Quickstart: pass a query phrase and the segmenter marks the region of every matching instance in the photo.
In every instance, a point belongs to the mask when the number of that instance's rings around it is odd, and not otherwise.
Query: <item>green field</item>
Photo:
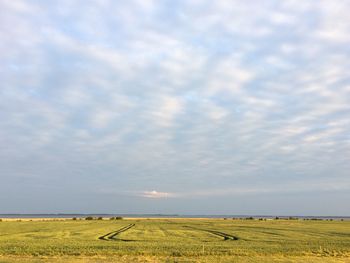
[[[0,262],[350,262],[350,221],[274,220],[261,221],[257,220],[207,219],[125,219],[121,220],[100,220],[20,221],[6,221],[0,222]]]

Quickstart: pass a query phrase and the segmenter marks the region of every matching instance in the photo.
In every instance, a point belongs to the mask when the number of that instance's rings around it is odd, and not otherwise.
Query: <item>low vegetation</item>
[[[3,220],[0,225],[0,262],[62,262],[104,262],[273,262],[350,262],[350,221],[290,220],[279,219],[275,220],[244,219],[240,220],[204,219],[150,219],[96,220],[86,218],[87,220],[27,221],[11,221]]]

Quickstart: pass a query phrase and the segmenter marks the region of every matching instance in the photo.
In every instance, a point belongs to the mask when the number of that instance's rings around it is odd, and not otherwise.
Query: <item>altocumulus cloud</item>
[[[0,205],[0,210],[6,212],[47,212],[89,210],[137,212],[147,208],[144,204],[133,203],[134,198],[151,202],[153,197],[170,201],[173,211],[190,211],[192,207],[203,206],[203,212],[218,211],[240,212],[242,208],[234,204],[222,202],[221,198],[234,195],[266,198],[272,205],[265,213],[273,213],[285,207],[281,200],[287,195],[296,198],[302,192],[307,205],[286,212],[307,213],[311,207],[314,213],[340,214],[350,210],[349,202],[350,140],[350,31],[350,2],[341,0],[301,1],[182,1],[168,2],[136,0],[124,1],[40,1],[2,0],[0,6],[0,198],[11,198],[11,203]],[[84,207],[83,197],[92,199],[90,207]],[[159,202],[159,210],[168,209],[168,204]],[[121,192],[120,201],[108,197]],[[332,203],[326,208],[320,204],[322,199]],[[185,202],[192,197],[197,197],[196,204]],[[204,197],[212,197],[215,204],[206,202]],[[137,191],[140,189],[161,189],[161,191]]]

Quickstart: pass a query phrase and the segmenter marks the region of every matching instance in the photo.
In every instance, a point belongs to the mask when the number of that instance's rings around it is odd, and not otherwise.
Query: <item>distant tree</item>
[[[77,218],[75,217],[73,217],[72,220],[77,220]]]
[[[117,220],[122,220],[124,218],[120,216],[118,216],[114,218]]]
[[[86,220],[91,220],[95,219],[91,216],[89,216],[84,219]]]
[[[97,220],[103,220],[103,218],[102,217],[98,217]]]

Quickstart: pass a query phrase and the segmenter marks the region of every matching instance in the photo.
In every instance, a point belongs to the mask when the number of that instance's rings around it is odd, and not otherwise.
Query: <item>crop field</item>
[[[350,262],[350,221],[275,220],[189,219],[136,219],[106,220],[52,220],[46,221],[40,220],[4,221],[0,222],[0,262]]]

